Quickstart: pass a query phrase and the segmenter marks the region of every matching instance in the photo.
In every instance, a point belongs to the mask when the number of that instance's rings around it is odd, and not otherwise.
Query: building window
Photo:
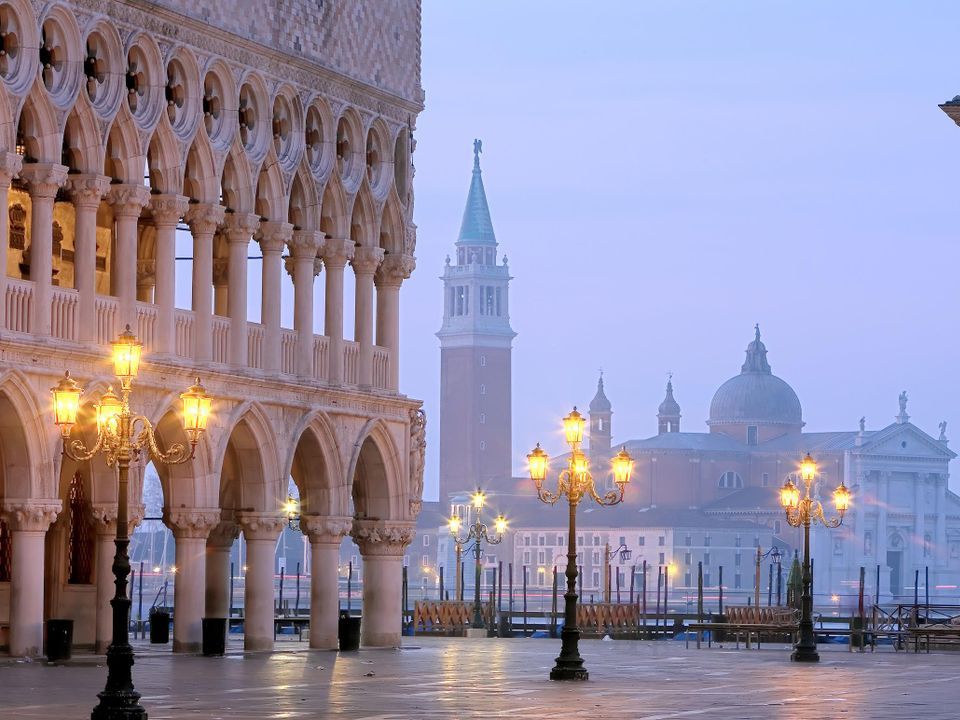
[[[481,384],[480,387],[480,393],[481,395],[485,395],[486,393],[486,389],[485,384]]]
[[[710,553],[708,552],[704,554],[704,565],[709,565],[710,563]]]
[[[530,563],[530,558],[531,556],[530,551],[524,551],[523,556],[523,561],[524,565],[529,565]]]
[[[423,546],[425,547],[429,547],[430,543],[430,536],[426,534],[423,537]]]
[[[595,546],[599,546],[600,544],[600,536],[598,535],[594,535],[592,539],[593,539],[593,545]]]
[[[538,545],[541,546],[545,546],[546,542],[546,537],[542,534],[538,536]]]
[[[598,571],[593,571],[592,576],[592,587],[596,588],[600,588],[600,576]]]
[[[760,547],[760,541],[759,536],[755,536],[753,545],[756,549]]]
[[[735,564],[736,568],[741,566],[741,554],[736,552],[735,557]]]
[[[769,487],[769,473],[763,473],[762,476],[762,486],[765,487]]]
[[[639,536],[638,539],[638,545],[642,547],[645,546],[645,536]]]
[[[578,535],[577,538],[577,545],[581,547],[584,543],[584,539],[582,535]]]
[[[619,545],[621,546],[625,546],[626,544],[626,537],[624,536],[619,536]]]
[[[486,359],[485,355],[481,355],[480,358],[480,366],[485,368],[486,364]]]
[[[685,546],[689,547],[690,546],[692,545],[692,538],[689,534],[685,536]]]
[[[485,424],[486,417],[485,413],[481,413],[480,416],[480,424]]]
[[[524,546],[530,546],[531,543],[531,539],[529,535],[524,535]]]
[[[690,572],[686,572],[684,578],[685,576],[685,586],[690,588],[691,584],[691,574]]]
[[[710,585],[710,574],[708,573],[704,573],[704,585],[705,587]]]
[[[495,295],[496,299],[496,314],[498,317],[501,316],[501,288],[497,287]]]
[[[704,539],[704,547],[710,547],[711,545],[712,540],[711,536],[705,534]]]
[[[780,534],[782,529],[782,524],[780,519],[774,521],[774,530],[775,534]]]
[[[658,546],[662,546],[661,547],[665,546],[665,536],[659,536],[658,539]]]
[[[736,471],[725,471],[720,477],[718,483],[718,487],[724,489],[740,489],[744,487],[742,477]]]
[[[758,443],[758,430],[757,426],[747,426],[747,444],[750,446],[756,446]]]
[[[480,451],[485,450],[486,445],[484,440],[481,440],[480,443]]]
[[[540,565],[544,565],[545,563],[545,551],[541,550],[539,551],[538,552],[538,564]]]
[[[427,555],[423,555],[422,557],[422,561],[421,566],[425,573],[429,568],[429,556]]]
[[[741,578],[740,574],[736,574],[734,580],[734,588],[736,589],[740,589],[741,587]]]
[[[738,535],[735,538],[735,547],[741,547],[741,537],[742,536]]]
[[[690,552],[686,552],[685,555],[685,563],[686,565],[690,565],[692,556]]]
[[[592,563],[597,566],[600,562],[600,555],[599,551],[593,551],[592,556]]]
[[[660,554],[659,552],[659,558],[658,563],[662,566],[665,562],[665,554],[661,552]]]

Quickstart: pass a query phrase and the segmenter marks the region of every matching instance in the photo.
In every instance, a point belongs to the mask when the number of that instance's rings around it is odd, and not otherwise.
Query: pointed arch
[[[276,158],[274,151],[271,149],[258,174],[254,212],[262,217],[265,217],[272,221],[283,221],[287,215],[287,199],[279,163]]]
[[[179,143],[167,120],[163,120],[158,125],[151,137],[147,152],[147,173],[151,190],[156,193],[169,194],[181,194],[183,178],[183,169],[181,165],[181,151]]]
[[[217,507],[218,477],[212,470],[213,447],[208,433],[204,433],[198,442],[193,461],[175,465],[154,464],[160,479],[166,509],[184,507]],[[172,393],[163,398],[155,415],[154,426],[157,440],[161,450],[168,451],[177,444],[189,449],[189,440],[183,428],[178,394]]]
[[[364,183],[354,200],[351,216],[349,237],[359,245],[365,247],[378,247],[378,239],[379,223],[376,213],[376,208],[368,185]]]
[[[217,203],[220,199],[220,183],[216,160],[210,141],[205,132],[198,132],[194,138],[187,155],[184,167],[184,174],[182,182],[182,193],[195,202],[204,203]]]
[[[117,115],[112,124],[107,137],[103,174],[111,178],[114,182],[118,182],[139,185],[144,183],[144,169],[146,160],[141,148],[137,127],[127,108],[123,108]]]
[[[238,140],[232,146],[225,160],[220,181],[221,202],[229,211],[250,213],[254,212],[255,202],[255,190],[251,181],[251,175],[245,154]]]
[[[245,402],[235,409],[227,426],[230,430],[222,435],[213,467],[220,477],[219,494],[219,506],[225,510],[251,509],[262,512],[277,511],[285,497],[286,481],[280,477],[276,438],[272,429],[273,424],[260,404],[255,402]]]
[[[73,106],[65,124],[62,142],[61,162],[72,172],[99,174],[104,166],[104,145],[98,131],[99,123],[95,112],[87,99],[82,95]]]
[[[61,134],[55,110],[40,82],[36,81],[33,86],[21,109],[17,131],[25,146],[25,160],[47,163],[59,163],[61,154]]]
[[[341,456],[337,446],[335,429],[329,417],[321,410],[304,417],[291,434],[297,441],[290,446],[284,465],[283,478],[293,477],[300,493],[302,512],[306,514],[332,515],[349,516],[351,495],[349,479],[342,470]]]
[[[316,186],[305,162],[302,162],[292,180],[290,194],[288,220],[296,229],[311,230],[320,230],[320,224],[321,208]]]
[[[12,369],[0,373],[0,477],[0,496],[8,498],[57,498],[52,462],[47,448],[53,445],[53,431],[43,423],[50,418],[39,406],[26,376],[18,370]]]
[[[391,254],[402,254],[404,249],[404,227],[402,207],[395,188],[390,191],[381,217],[378,244],[382,249]]]
[[[403,466],[396,446],[384,422],[380,419],[372,419],[364,425],[355,444],[347,475],[351,480],[353,498],[356,517],[362,519],[405,519],[406,515],[403,506],[406,496],[402,481]]]
[[[350,228],[347,197],[338,176],[334,175],[327,182],[323,192],[321,209],[320,228],[327,236],[340,239],[349,237]]]

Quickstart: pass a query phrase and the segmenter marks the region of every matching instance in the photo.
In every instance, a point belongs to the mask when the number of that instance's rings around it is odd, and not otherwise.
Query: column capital
[[[323,243],[323,235],[320,231],[300,230],[294,230],[291,237],[287,242],[291,256],[296,259],[306,259],[315,258]]]
[[[219,508],[179,508],[171,510],[164,509],[164,521],[170,527],[176,538],[199,538],[206,539],[209,534],[220,522],[221,512]]]
[[[91,515],[98,535],[115,535],[118,515],[118,509],[116,503],[95,503],[91,505]]]
[[[343,537],[349,533],[352,527],[353,518],[345,516],[302,515],[300,519],[300,526],[303,533],[308,536],[311,543],[318,544],[333,544],[339,546]]]
[[[62,501],[58,500],[7,500],[0,504],[0,512],[6,519],[12,531],[45,532],[58,516],[62,508]]]
[[[278,253],[282,252],[284,247],[291,239],[293,232],[293,225],[285,222],[269,221],[261,221],[259,225],[256,238],[263,252]]]
[[[412,255],[398,254],[389,254],[384,257],[382,262],[376,272],[375,281],[378,286],[395,287],[399,287],[405,279],[409,278],[416,265],[415,259]]]
[[[363,246],[356,247],[351,261],[351,265],[357,275],[372,275],[384,259],[384,249],[377,247],[368,247]]]
[[[236,512],[236,519],[247,540],[276,540],[288,520],[276,513],[270,513],[247,511]]]
[[[234,213],[225,213],[223,225],[225,230],[224,234],[229,243],[248,243],[257,231],[260,224],[259,216],[249,213]]]
[[[137,286],[155,285],[156,267],[156,262],[152,259],[137,259]]]
[[[146,186],[130,184],[118,184],[110,186],[106,197],[108,202],[113,208],[116,217],[139,218],[142,210],[150,202],[150,190]]]
[[[5,152],[0,152],[0,186],[9,187],[11,181],[13,177],[19,174],[23,165],[23,157],[15,153]]]
[[[101,200],[108,191],[110,186],[110,178],[106,176],[97,174],[77,174],[68,176],[65,187],[69,192],[75,206],[80,207],[94,209],[98,208]]]
[[[54,163],[27,163],[22,166],[19,174],[28,184],[31,196],[51,199],[54,198],[59,188],[63,185],[67,178],[68,167]]]
[[[184,214],[184,220],[193,233],[213,233],[219,225],[223,223],[225,215],[225,210],[224,206],[214,203],[191,203]]]
[[[222,547],[230,547],[239,535],[240,529],[238,525],[234,522],[221,519],[221,521],[210,531],[207,543]]]
[[[151,195],[149,204],[154,225],[158,227],[175,227],[181,218],[187,212],[189,204],[189,198],[181,195],[171,194]]]
[[[356,247],[354,242],[349,239],[341,239],[327,238],[323,243],[318,253],[328,268],[343,268],[353,257]]]
[[[416,534],[415,522],[409,521],[391,521],[354,519],[351,535],[360,548],[363,555],[382,556],[402,556],[406,547],[411,543]]]

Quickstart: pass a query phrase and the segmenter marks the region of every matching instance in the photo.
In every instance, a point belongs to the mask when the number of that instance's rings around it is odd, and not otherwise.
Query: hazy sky
[[[518,336],[513,349],[514,465],[521,472],[523,456],[538,439],[555,453],[561,446],[555,427],[572,404],[588,404],[602,365],[614,411],[614,441],[653,435],[667,372],[672,370],[684,430],[705,431],[710,398],[720,383],[738,372],[755,323],[760,323],[773,371],[798,391],[808,431],[855,429],[862,414],[871,430],[892,423],[900,390],[908,390],[912,421],[934,436],[942,418],[960,449],[960,345],[956,332],[960,131],[936,106],[960,91],[960,64],[953,49],[960,20],[960,4],[927,2],[548,2],[423,0],[423,78],[427,108],[418,121],[415,182],[418,268],[402,291],[402,389],[424,400],[430,420],[426,496],[436,498],[438,461],[439,329],[442,312],[440,272],[457,236],[470,177],[473,137],[484,139],[484,179],[497,237],[512,266],[511,319]]]

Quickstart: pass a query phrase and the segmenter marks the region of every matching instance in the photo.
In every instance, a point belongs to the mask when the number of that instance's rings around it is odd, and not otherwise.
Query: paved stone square
[[[230,653],[225,657],[176,656],[144,647],[135,667],[135,681],[151,718],[258,719],[267,718],[340,718],[388,720],[398,718],[624,718],[658,719],[695,717],[720,718],[955,718],[960,697],[960,653],[907,654],[886,648],[875,653],[849,653],[840,647],[824,648],[819,666],[790,665],[786,648],[685,650],[682,642],[582,641],[581,648],[592,677],[588,683],[553,683],[546,679],[560,641],[539,639],[489,640],[405,638],[409,645],[400,650],[372,650],[349,654],[291,649],[268,654]],[[67,667],[9,661],[0,664],[0,719],[87,718],[106,677],[103,657],[80,653]]]

